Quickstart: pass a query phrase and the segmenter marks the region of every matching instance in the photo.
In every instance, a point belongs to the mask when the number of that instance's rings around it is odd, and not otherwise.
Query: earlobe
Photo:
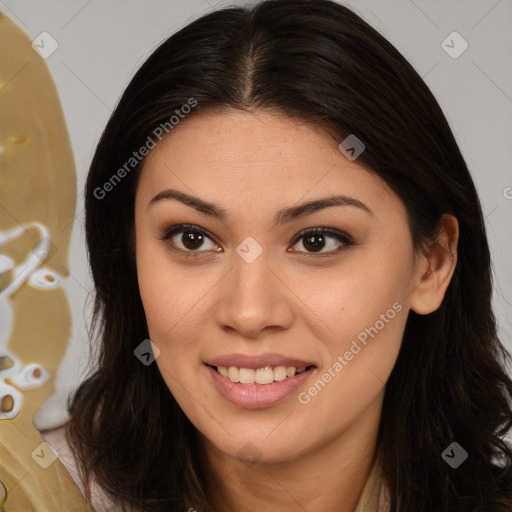
[[[416,285],[410,295],[410,308],[418,314],[425,315],[433,312],[439,308],[441,304],[454,272],[457,261],[457,246],[459,234],[458,220],[452,215],[444,213],[439,224],[437,237],[431,244],[425,247],[425,254],[418,259],[415,281]]]

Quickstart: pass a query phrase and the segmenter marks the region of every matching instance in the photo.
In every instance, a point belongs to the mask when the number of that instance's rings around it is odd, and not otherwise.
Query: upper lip
[[[205,363],[211,366],[221,367],[228,367],[233,366],[241,368],[245,368],[256,369],[263,368],[268,365],[273,367],[278,366],[294,367],[299,368],[310,366],[317,366],[312,362],[291,357],[275,353],[267,353],[253,356],[243,354],[227,354],[205,361]]]

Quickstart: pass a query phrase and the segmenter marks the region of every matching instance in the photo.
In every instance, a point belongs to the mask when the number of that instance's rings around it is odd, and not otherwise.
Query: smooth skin
[[[146,156],[136,194],[135,211],[137,269],[139,285],[151,340],[161,351],[156,363],[173,396],[199,432],[199,439],[212,468],[210,498],[216,512],[252,512],[256,510],[353,512],[373,462],[386,382],[396,361],[409,310],[428,315],[440,306],[456,265],[458,222],[453,216],[444,214],[438,241],[425,243],[426,256],[414,252],[404,204],[383,181],[340,153],[337,142],[318,126],[267,111],[202,111],[186,118]],[[215,387],[203,362],[224,354],[240,353],[255,355],[271,352],[314,362],[317,367],[304,385],[275,406],[249,410],[230,403]],[[297,399],[350,348],[352,341],[398,301],[402,308],[307,405]],[[328,207],[273,227],[276,211],[332,195],[344,195],[362,202],[369,210],[350,205]],[[175,199],[150,200],[167,188],[213,203],[227,212],[222,221]],[[305,228],[327,227],[348,234],[354,243],[351,247],[326,234],[311,243],[311,235],[296,240],[296,235]],[[182,222],[204,229],[208,235],[187,244],[186,228],[163,241],[167,229]],[[264,250],[251,264],[244,260],[235,250],[249,236]]]

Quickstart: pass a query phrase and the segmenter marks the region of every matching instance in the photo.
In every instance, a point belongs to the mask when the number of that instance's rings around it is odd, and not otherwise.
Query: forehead
[[[306,121],[263,111],[247,112],[229,111],[200,112],[182,120],[146,157],[139,182],[138,198],[147,202],[165,188],[177,189],[227,206],[253,208],[276,208],[337,193],[354,197],[377,209],[401,208],[401,201],[378,176],[371,174],[355,161],[348,160],[338,149],[338,142],[322,128]]]

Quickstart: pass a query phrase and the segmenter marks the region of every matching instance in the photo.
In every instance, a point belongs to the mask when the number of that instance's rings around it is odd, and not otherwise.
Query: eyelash
[[[308,228],[298,233],[293,240],[291,245],[294,246],[302,239],[316,234],[320,234],[334,238],[342,243],[338,249],[332,250],[327,252],[319,253],[300,251],[298,252],[315,257],[320,257],[331,256],[340,252],[347,250],[355,244],[351,237],[347,234],[333,228],[321,227],[315,228]],[[208,234],[208,232],[198,226],[187,224],[179,224],[166,229],[161,239],[171,250],[179,253],[185,257],[190,258],[196,258],[201,256],[208,251],[195,251],[179,249],[172,244],[169,239],[173,236],[179,233],[189,231],[201,234],[213,241],[213,237]]]

